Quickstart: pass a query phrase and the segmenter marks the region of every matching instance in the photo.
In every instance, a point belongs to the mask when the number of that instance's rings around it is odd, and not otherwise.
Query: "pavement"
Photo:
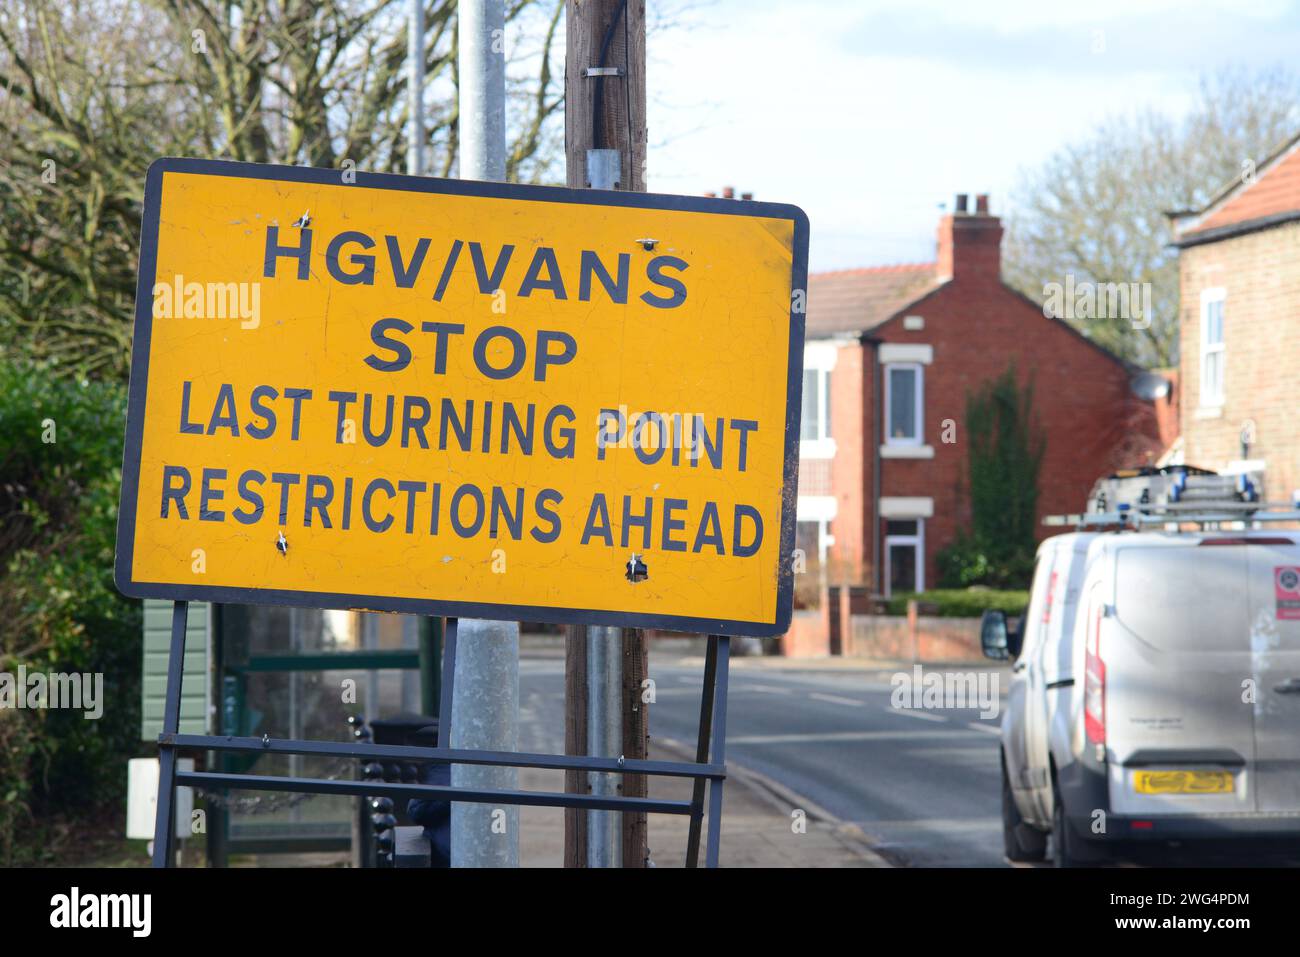
[[[815,804],[792,793],[775,782],[728,762],[728,776],[724,789],[719,865],[723,867],[766,868],[861,867],[889,867],[858,829],[837,820]],[[562,865],[564,840],[563,811],[543,808],[521,808],[520,862],[523,867],[553,867]],[[657,867],[684,867],[689,825],[685,816],[654,814],[648,818],[648,844],[652,863]],[[520,787],[529,790],[564,790],[564,772],[528,769],[520,772]],[[650,796],[681,800],[690,799],[692,786],[689,779],[655,777],[650,780]],[[662,740],[652,742],[649,758],[658,760],[693,761],[693,752],[678,741]]]

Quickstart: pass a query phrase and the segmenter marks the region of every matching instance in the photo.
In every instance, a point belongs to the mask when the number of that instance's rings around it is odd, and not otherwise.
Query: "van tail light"
[[[1098,605],[1093,621],[1086,648],[1084,684],[1084,708],[1085,732],[1089,741],[1099,744],[1105,744],[1106,738],[1105,711],[1105,665],[1100,655],[1100,628],[1103,611]]]

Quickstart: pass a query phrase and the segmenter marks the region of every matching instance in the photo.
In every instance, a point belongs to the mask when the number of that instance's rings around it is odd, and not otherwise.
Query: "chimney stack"
[[[725,186],[723,189],[723,198],[728,199],[735,199],[735,194],[734,187],[730,186]]]
[[[941,217],[938,232],[937,257],[937,270],[940,276],[956,280],[982,278],[995,282],[1000,281],[1000,244],[1003,232],[999,218],[989,213],[989,194],[976,194],[974,215],[968,212],[968,194],[957,194],[955,213]]]

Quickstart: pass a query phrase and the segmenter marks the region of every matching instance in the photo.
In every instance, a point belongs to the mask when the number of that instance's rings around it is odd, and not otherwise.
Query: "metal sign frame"
[[[179,734],[179,720],[188,602],[176,601],[173,610],[163,730],[159,736],[160,772],[152,863],[155,868],[173,865],[175,790],[177,786],[343,795],[438,798],[458,802],[689,815],[686,867],[698,867],[706,784],[708,788],[706,867],[718,867],[725,764],[725,736],[730,644],[728,635],[710,635],[708,639],[695,763],[450,748],[441,746],[435,748],[246,737]],[[180,748],[224,752],[288,754],[582,771],[692,778],[693,788],[690,801],[636,797],[487,789],[469,789],[452,786],[340,780],[178,770],[176,763]],[[450,739],[458,622],[448,618],[444,641],[443,680],[439,720],[440,741]]]
[[[133,562],[153,324],[152,293],[156,279],[164,175],[169,172],[332,186],[342,186],[340,170],[165,157],[150,165],[146,178],[132,358],[114,576],[119,591],[132,597],[184,601],[374,610],[422,615],[544,622],[590,626],[603,625],[770,638],[786,632],[793,612],[793,574],[789,560],[794,551],[805,316],[798,293],[807,291],[808,216],[799,208],[788,204],[674,195],[536,186],[407,176],[356,171],[346,189],[370,189],[566,204],[703,213],[793,221],[791,275],[782,474],[783,490],[776,561],[777,591],[773,621],[749,621],[679,615],[466,601],[142,581],[136,578]]]
[[[707,867],[718,866],[725,765],[725,731],[731,635],[774,637],[787,630],[793,611],[793,572],[789,559],[794,550],[798,464],[809,228],[807,216],[795,206],[751,201],[479,182],[356,172],[345,182],[339,170],[169,158],[151,164],[146,179],[127,427],[114,575],[118,588],[127,595],[174,601],[163,731],[159,736],[160,772],[153,863],[156,868],[172,865],[176,786],[364,796],[423,797],[458,802],[688,815],[687,867],[698,866],[702,839]],[[791,222],[789,324],[786,333],[784,431],[780,445],[781,493],[776,561],[776,598],[773,619],[762,621],[500,603],[146,581],[137,579],[134,557],[153,325],[152,293],[157,275],[164,177],[168,172],[282,182],[576,205],[764,218]],[[450,738],[458,617],[554,622],[574,625],[669,629],[708,634],[695,762],[661,761],[601,757],[281,739],[179,734],[179,718],[188,602],[193,599],[220,603],[358,609],[448,617],[444,649],[439,745]],[[181,748],[220,752],[293,754],[690,778],[693,783],[691,800],[497,789],[178,770],[176,763]]]

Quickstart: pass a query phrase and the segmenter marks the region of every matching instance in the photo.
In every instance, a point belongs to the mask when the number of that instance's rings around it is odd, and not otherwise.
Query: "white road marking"
[[[728,735],[727,741],[729,745],[754,745],[800,743],[822,743],[850,741],[922,740],[927,739],[952,738],[970,740],[966,731],[961,729],[945,730],[930,730],[902,731],[855,731],[738,736],[734,737]]]
[[[909,820],[865,820],[857,821],[858,825],[864,829],[885,828],[895,831],[937,830],[949,832],[982,832],[1000,829],[1003,821],[999,818],[952,819],[928,819],[920,818]]]
[[[904,716],[935,722],[947,723],[947,719],[942,716],[920,711],[888,707],[883,710],[889,713]]]
[[[971,722],[966,725],[972,729],[1000,736],[1001,731],[999,726],[982,724],[975,722]]]
[[[775,686],[755,684],[756,685],[737,685],[732,687],[732,693],[743,692],[748,692],[785,695],[789,693],[788,689]]]
[[[996,749],[982,746],[972,746],[973,739],[968,739],[961,746],[955,747],[933,746],[920,746],[907,749],[908,754],[920,756],[927,760],[947,762],[960,762],[967,765],[982,765],[988,762],[998,762],[998,754]]]
[[[853,707],[861,707],[863,702],[833,695],[813,692],[809,694],[810,698],[825,702]]]

